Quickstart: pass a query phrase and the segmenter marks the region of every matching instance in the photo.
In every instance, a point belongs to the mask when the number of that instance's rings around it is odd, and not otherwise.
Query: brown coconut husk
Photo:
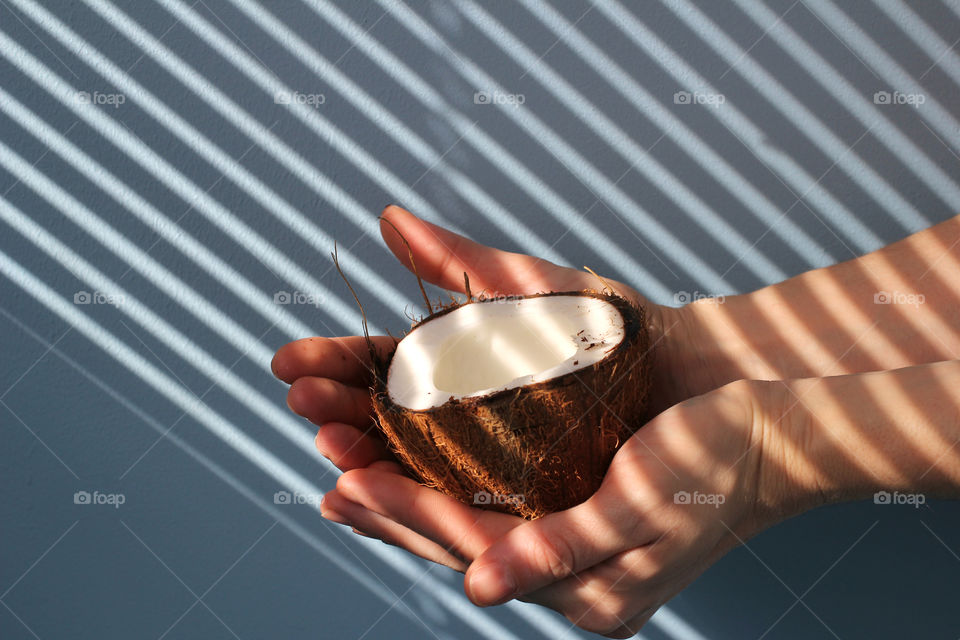
[[[449,400],[442,405],[417,412],[397,405],[388,396],[386,380],[393,354],[382,357],[371,343],[362,304],[339,266],[335,244],[332,256],[335,266],[359,305],[371,360],[373,417],[392,452],[414,479],[469,504],[532,519],[579,504],[597,491],[617,449],[642,425],[649,401],[650,375],[649,339],[644,309],[616,293],[609,284],[588,268],[584,267],[604,284],[605,291],[588,290],[531,294],[513,299],[563,295],[600,298],[614,305],[624,318],[624,337],[615,347],[599,343],[590,347],[608,349],[611,353],[595,364],[543,382],[476,397]],[[499,301],[498,297],[473,296],[466,271],[464,275],[465,303],[455,300],[434,310],[415,265],[412,248],[393,223],[381,218],[392,226],[407,247],[410,261],[429,315],[412,325],[411,331],[466,304],[485,304]]]
[[[598,363],[543,382],[478,397],[449,400],[442,405],[416,412],[394,404],[387,391],[386,382],[391,356],[379,362],[371,392],[377,422],[394,454],[414,479],[468,503],[533,519],[581,503],[597,490],[618,447],[641,426],[650,389],[649,341],[643,309],[617,295],[588,290],[534,294],[516,299],[563,295],[600,298],[614,305],[624,318],[624,339],[614,347],[597,343],[595,348],[611,349],[609,354]],[[463,305],[451,303],[414,325],[412,331]],[[465,304],[496,303],[496,298],[480,299]]]

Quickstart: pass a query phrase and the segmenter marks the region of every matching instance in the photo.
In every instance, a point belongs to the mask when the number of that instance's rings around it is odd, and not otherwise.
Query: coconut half
[[[396,456],[414,477],[470,504],[533,518],[578,504],[597,490],[617,448],[643,423],[649,387],[648,338],[643,310],[622,297],[589,290],[481,299],[444,308],[414,325],[377,373],[371,396],[379,425]]]

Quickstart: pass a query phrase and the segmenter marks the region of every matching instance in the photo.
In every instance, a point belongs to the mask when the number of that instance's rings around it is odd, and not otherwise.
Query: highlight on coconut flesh
[[[532,518],[580,504],[597,490],[617,449],[642,424],[648,400],[650,369],[648,357],[649,344],[643,309],[620,295],[592,290],[541,293],[522,296],[473,298],[465,273],[466,302],[454,302],[435,311],[424,293],[430,314],[412,326],[391,355],[383,359],[370,347],[375,369],[371,395],[376,420],[391,449],[413,478],[472,505]]]

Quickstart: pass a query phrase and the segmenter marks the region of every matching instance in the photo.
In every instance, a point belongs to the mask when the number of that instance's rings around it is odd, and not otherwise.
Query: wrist
[[[700,322],[690,304],[679,308],[651,304],[647,307],[648,321],[653,377],[651,384],[651,417],[680,402],[719,387],[732,380],[721,374],[717,366],[716,352],[702,330]]]
[[[651,336],[652,341],[661,338],[655,348],[658,367],[656,371],[669,378],[681,397],[671,398],[674,403],[712,390],[734,381],[743,379],[754,380],[779,379],[764,354],[778,351],[773,339],[755,330],[755,323],[750,314],[760,315],[751,310],[751,294],[700,299],[679,308],[659,307],[661,333]],[[741,327],[751,326],[750,335],[744,335]]]
[[[856,348],[870,324],[848,326],[816,296],[809,295],[810,291],[822,289],[823,272],[815,271],[750,293],[700,299],[677,310],[684,340],[682,345],[675,345],[677,361],[690,373],[691,392],[701,393],[738,379],[765,380],[782,380],[833,375],[871,369]]]
[[[754,469],[754,508],[751,520],[753,529],[759,530],[831,501],[830,488],[821,477],[814,457],[809,454],[808,444],[816,427],[798,401],[794,391],[786,381],[742,381],[748,390],[751,410],[750,466]]]
[[[946,361],[894,370],[824,378],[786,381],[782,384],[788,395],[781,419],[785,446],[794,448],[790,458],[802,500],[813,504],[872,498],[877,492],[922,493],[939,496],[960,497],[960,399],[955,391],[960,387],[960,361]]]

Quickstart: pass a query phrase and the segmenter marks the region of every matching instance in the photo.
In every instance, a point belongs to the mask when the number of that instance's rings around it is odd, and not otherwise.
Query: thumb
[[[536,590],[588,569],[617,554],[636,545],[637,518],[630,509],[625,509],[622,501],[610,501],[602,490],[585,502],[570,509],[545,516],[514,528],[488,547],[470,566],[465,577],[465,589],[470,600],[479,606],[495,605]]]
[[[563,287],[582,288],[589,280],[589,275],[532,256],[504,251],[481,244],[439,226],[418,218],[411,213],[395,205],[389,205],[381,215],[381,233],[387,245],[401,263],[414,272],[409,256],[412,251],[417,273],[426,281],[449,290],[464,291],[464,271],[468,274],[472,291],[476,294],[484,290],[488,293],[526,294],[559,289]]]

